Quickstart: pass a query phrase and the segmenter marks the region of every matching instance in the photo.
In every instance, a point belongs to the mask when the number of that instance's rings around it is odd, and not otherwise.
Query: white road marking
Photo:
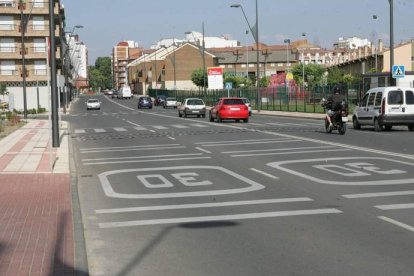
[[[87,132],[83,129],[76,129],[75,132],[75,134],[80,134],[85,133]]]
[[[168,129],[168,128],[164,126],[159,126],[156,125],[152,126],[152,127],[159,130],[163,130]]]
[[[116,198],[143,199],[166,198],[195,197],[202,196],[223,195],[243,193],[246,193],[260,190],[266,188],[263,185],[225,168],[218,166],[204,166],[200,165],[198,166],[184,166],[164,167],[128,169],[108,171],[100,174],[98,176],[103,189],[106,196]],[[177,171],[179,170],[189,171],[200,170],[209,170],[209,173],[215,173],[220,172],[235,178],[240,183],[247,185],[247,187],[227,189],[200,191],[186,192],[173,192],[156,194],[150,193],[152,194],[128,194],[115,192],[108,178],[109,176],[127,173],[138,173],[155,171],[158,173],[165,171]],[[200,157],[198,159],[207,159],[211,157]],[[142,162],[149,162],[146,160]]]
[[[125,121],[128,122],[128,123],[133,125],[137,127],[140,127],[140,125],[127,120]]]
[[[414,208],[414,203],[408,203],[404,204],[395,204],[385,205],[381,205],[373,206],[376,208],[382,210],[397,210],[406,209],[410,209]]]
[[[124,128],[114,128],[115,131],[119,132],[123,132],[128,131]]]
[[[80,150],[81,152],[90,151],[101,151],[117,149],[123,149],[121,150],[130,149],[142,148],[155,147],[165,147],[180,146],[180,144],[153,144],[151,145],[132,146],[113,147],[108,147],[90,148],[81,148]]]
[[[192,126],[203,128],[210,127],[208,125],[202,124],[189,124]]]
[[[191,217],[187,217],[164,219],[143,220],[116,222],[99,223],[99,228],[113,228],[122,227],[137,226],[152,225],[167,224],[190,223],[198,222],[219,221],[239,220],[264,218],[281,217],[294,216],[313,215],[330,214],[334,214],[343,213],[337,209],[311,209],[309,210],[281,211],[275,212],[249,213],[243,214],[225,215],[211,216]]]
[[[168,136],[167,138],[172,140],[176,140],[176,138]]]
[[[332,146],[317,146],[315,147],[296,147],[290,148],[272,149],[254,150],[235,151],[229,151],[221,152],[222,154],[226,154],[243,153],[262,152],[271,152],[286,151],[293,150],[318,149],[324,149],[335,148]]]
[[[200,147],[196,147],[196,149],[206,153],[211,154],[211,152]]]
[[[412,195],[414,194],[414,190],[407,190],[409,191],[404,191],[388,192],[370,193],[352,194],[346,195],[342,195],[343,197],[351,199],[362,198],[384,197],[391,196],[397,196]]]
[[[128,147],[124,149],[117,149],[99,150],[93,150],[80,152],[84,154],[87,153],[92,153],[111,152],[115,152],[134,151],[141,151],[156,150],[175,149],[183,149],[187,147],[183,146],[172,146],[170,147],[136,147],[134,148]]]
[[[184,157],[180,158],[174,158],[154,159],[138,160],[122,161],[118,161],[110,162],[112,161],[104,162],[94,162],[84,163],[84,165],[95,165],[114,164],[134,163],[145,163],[154,162],[173,161],[192,160],[205,159],[209,159],[212,157]]]
[[[253,154],[255,153],[250,154],[246,154],[230,155],[232,157],[240,157],[259,156],[263,156],[278,155],[295,154],[314,153],[336,152],[350,151],[349,149],[334,149],[330,150],[313,150],[297,151],[279,152],[261,153]]]
[[[181,129],[185,129],[190,127],[183,125],[171,125],[169,126]]]
[[[94,131],[98,133],[103,133],[107,131],[104,129],[94,129]]]
[[[146,130],[148,130],[146,128],[142,127],[134,127],[134,129],[139,131]]]
[[[248,142],[237,142],[221,144],[204,144],[201,146],[208,147],[227,146],[246,145],[258,144],[262,144],[281,143],[288,143],[295,142],[299,142],[302,140],[279,140],[277,141],[266,141]]]
[[[95,210],[95,213],[100,214],[120,213],[131,212],[155,211],[158,210],[171,210],[184,209],[203,208],[223,207],[234,206],[257,205],[263,204],[284,203],[303,202],[314,201],[310,198],[306,197],[300,197],[298,198],[291,198],[269,199],[260,200],[240,201],[217,202],[211,203],[190,204],[172,205],[149,206],[141,207],[118,208],[110,209],[105,209]]]
[[[225,143],[242,142],[249,142],[266,141],[279,141],[288,140],[288,138],[281,138],[279,139],[272,138],[268,139],[259,139],[241,140],[230,140],[224,141],[206,142],[198,142],[194,144],[201,144],[205,145],[210,144],[220,144]]]
[[[104,158],[86,159],[82,159],[83,162],[94,161],[114,160],[136,159],[144,159],[149,158],[147,159],[156,158],[170,157],[189,156],[200,156],[203,154],[201,153],[189,153],[187,154],[180,154],[162,155],[156,155],[142,156],[124,157],[114,157]]]
[[[250,170],[251,170],[258,173],[266,176],[273,179],[278,179],[280,178],[275,176],[260,170],[254,168],[250,168]]]
[[[398,221],[392,219],[384,216],[378,216],[378,218],[387,222],[391,223],[395,225],[403,228],[409,231],[414,232],[414,227],[407,224],[402,223]]]
[[[153,130],[151,130],[149,131],[155,133],[157,131]]]

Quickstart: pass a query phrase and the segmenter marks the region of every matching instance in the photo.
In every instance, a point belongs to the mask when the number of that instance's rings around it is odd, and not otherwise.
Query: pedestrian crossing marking
[[[80,134],[85,133],[87,132],[83,129],[76,129],[75,132],[75,134]]]
[[[167,127],[163,126],[153,126],[153,128],[161,130],[169,129]]]
[[[114,128],[114,130],[119,132],[123,132],[128,131],[124,128]]]
[[[171,125],[171,127],[173,127],[181,129],[186,128],[190,128],[188,126],[180,125]]]
[[[146,128],[142,127],[134,127],[134,129],[139,131],[146,130],[148,130]]]
[[[94,131],[98,133],[103,133],[107,131],[104,129],[94,129]]]

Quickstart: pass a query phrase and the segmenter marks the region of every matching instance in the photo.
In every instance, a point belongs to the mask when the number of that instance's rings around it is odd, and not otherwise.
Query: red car
[[[209,118],[210,122],[215,121],[220,122],[223,120],[236,120],[236,122],[243,120],[246,124],[249,119],[249,113],[248,108],[245,104],[241,98],[221,98],[210,110],[209,114]]]

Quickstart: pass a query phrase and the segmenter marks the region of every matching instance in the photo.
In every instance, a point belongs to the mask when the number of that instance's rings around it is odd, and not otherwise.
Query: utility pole
[[[387,0],[389,1],[390,9],[390,80],[391,86],[395,86],[396,85],[396,81],[392,76],[392,68],[394,64],[394,39],[393,20],[393,0]]]
[[[51,105],[52,133],[52,147],[59,147],[60,142],[59,139],[59,124],[58,109],[59,105],[57,92],[56,59],[55,31],[54,9],[54,5],[55,1],[53,0],[49,0],[49,22],[50,44],[50,61],[51,83],[51,101],[52,101]]]
[[[22,65],[22,79],[23,97],[24,115],[24,119],[27,119],[27,100],[26,81],[26,74],[25,55],[25,51],[26,53],[24,38],[25,40],[25,33],[27,25],[26,18],[26,17],[23,12],[23,0],[19,0],[19,4],[21,23],[20,30],[21,28],[21,45]]]

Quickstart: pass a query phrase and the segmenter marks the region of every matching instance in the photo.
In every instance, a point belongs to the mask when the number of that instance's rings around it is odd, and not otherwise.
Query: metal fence
[[[276,86],[278,87],[261,88],[258,97],[256,88],[240,88],[228,90],[207,90],[205,94],[202,89],[198,90],[177,90],[155,89],[149,89],[149,96],[156,97],[160,95],[164,95],[168,97],[175,97],[179,102],[190,97],[205,99],[206,105],[213,105],[220,97],[241,97],[248,98],[251,102],[252,108],[255,109],[274,111],[300,112],[319,113],[324,113],[324,109],[320,104],[321,99],[329,97],[333,92],[333,86],[317,86],[302,88],[295,86]],[[351,113],[356,104],[360,101],[362,94],[363,96],[362,84],[340,86],[341,90],[347,101]]]

